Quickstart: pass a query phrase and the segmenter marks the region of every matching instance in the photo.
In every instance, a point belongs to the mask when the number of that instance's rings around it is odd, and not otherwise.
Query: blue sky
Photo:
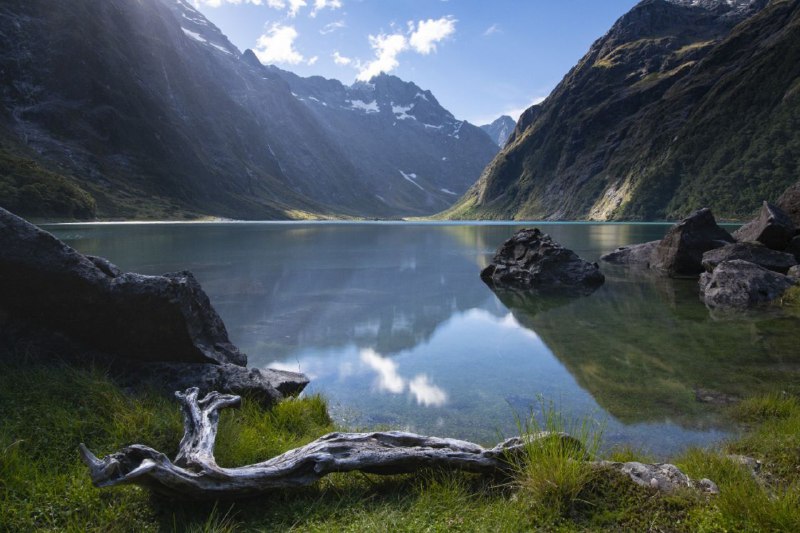
[[[638,0],[189,0],[223,31],[237,47],[254,49],[261,60],[305,76],[316,75],[338,79],[347,84],[378,71],[383,70],[431,90],[441,103],[458,118],[481,125],[505,113],[516,119],[521,111],[546,96],[588,49],[592,42],[604,34],[618,18],[636,4]]]

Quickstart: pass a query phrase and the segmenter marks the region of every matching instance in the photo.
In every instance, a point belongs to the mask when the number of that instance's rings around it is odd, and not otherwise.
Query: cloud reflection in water
[[[371,349],[363,349],[360,353],[360,361],[378,374],[377,387],[380,391],[396,394],[402,394],[406,389],[406,384],[410,393],[415,399],[417,404],[429,407],[439,407],[445,404],[448,396],[446,392],[432,383],[426,374],[419,374],[407,382],[397,371],[398,366],[396,362],[387,357],[383,357]]]

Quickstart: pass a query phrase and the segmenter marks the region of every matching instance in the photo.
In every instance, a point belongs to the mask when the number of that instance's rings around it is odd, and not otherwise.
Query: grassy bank
[[[588,468],[573,460],[576,452],[557,445],[536,448],[511,478],[497,479],[461,474],[431,472],[387,478],[358,474],[330,476],[311,488],[269,494],[248,501],[189,504],[165,501],[133,486],[99,491],[91,485],[76,450],[80,441],[99,454],[110,453],[129,443],[145,443],[172,456],[183,433],[177,403],[154,393],[126,394],[99,370],[19,362],[7,363],[0,378],[0,528],[16,531],[42,530],[61,531],[212,531],[347,530],[351,531],[526,530],[648,530],[725,531],[800,530],[800,402],[792,396],[778,395],[747,400],[735,408],[737,417],[750,428],[744,437],[721,451],[691,450],[673,460],[693,478],[709,477],[718,483],[722,494],[710,498],[690,491],[663,495],[636,486],[620,475]],[[231,466],[256,462],[303,444],[333,429],[324,400],[315,396],[286,402],[267,411],[246,400],[242,408],[222,413],[217,458],[222,465]],[[555,412],[546,425],[553,429],[566,429],[584,441],[589,450],[596,449],[596,434],[585,428],[568,428]],[[738,461],[727,458],[728,453],[749,454],[763,461],[766,474],[756,480]],[[645,459],[630,451],[618,451],[613,460]]]

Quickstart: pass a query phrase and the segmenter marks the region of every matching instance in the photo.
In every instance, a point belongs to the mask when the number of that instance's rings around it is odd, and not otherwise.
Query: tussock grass
[[[538,414],[533,412],[525,421],[518,419],[518,426],[521,435],[533,435],[548,431],[552,436],[530,442],[526,447],[526,454],[517,466],[516,482],[540,513],[554,519],[569,515],[587,486],[597,474],[597,470],[586,464],[585,459],[597,457],[602,437],[602,426],[587,418],[579,420],[569,420],[551,403],[546,402],[540,398]],[[570,435],[574,440],[564,440],[558,434]]]

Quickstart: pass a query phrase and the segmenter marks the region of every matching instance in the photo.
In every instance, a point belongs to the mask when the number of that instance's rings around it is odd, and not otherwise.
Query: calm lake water
[[[606,444],[631,444],[663,457],[688,445],[704,445],[726,438],[734,429],[719,401],[777,389],[797,391],[800,386],[800,322],[797,318],[763,315],[731,320],[712,316],[698,299],[695,281],[674,281],[603,264],[607,283],[591,296],[569,299],[533,297],[522,294],[496,296],[478,277],[498,246],[521,226],[491,224],[331,223],[212,223],[208,224],[120,224],[48,226],[48,230],[82,252],[106,257],[125,270],[151,274],[188,269],[194,272],[227,325],[232,340],[248,354],[251,365],[304,371],[313,380],[307,391],[324,393],[338,422],[352,429],[384,427],[493,443],[518,431],[515,414],[525,417],[551,400],[565,415],[579,419],[588,415],[603,422]],[[539,224],[552,237],[591,262],[617,246],[660,238],[669,226],[653,224]]]

